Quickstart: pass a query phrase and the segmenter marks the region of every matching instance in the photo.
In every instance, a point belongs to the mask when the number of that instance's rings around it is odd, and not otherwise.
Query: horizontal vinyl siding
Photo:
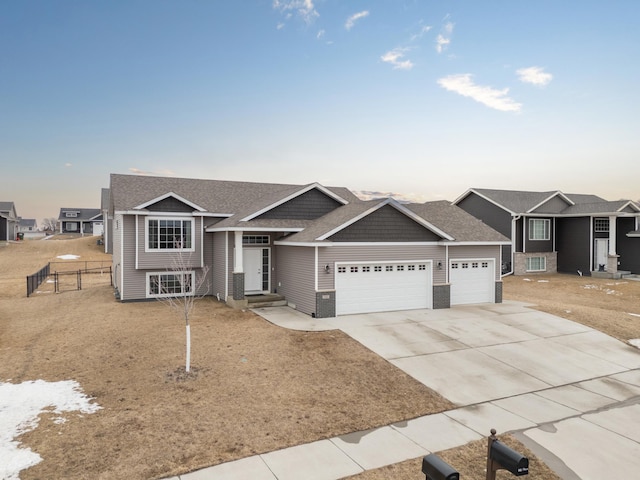
[[[212,242],[213,248],[212,280],[213,284],[212,291],[213,295],[219,295],[222,300],[226,300],[225,275],[226,267],[227,263],[225,259],[225,239],[228,233],[224,232],[214,233]]]
[[[318,262],[318,272],[319,290],[333,290],[335,286],[335,262],[373,262],[396,261],[425,260],[433,260],[433,284],[445,283],[446,278],[445,269],[438,270],[436,266],[439,261],[445,264],[445,247],[436,245],[384,245],[360,246],[346,246],[319,247]],[[326,274],[323,267],[328,264],[330,265],[330,273]]]
[[[120,293],[122,289],[121,282],[121,244],[122,222],[122,215],[116,215],[112,221],[113,223],[112,236],[112,261],[114,281],[114,286]]]
[[[129,300],[142,299],[146,298],[146,277],[144,271],[137,271],[135,267],[136,250],[135,233],[135,216],[122,216],[122,222],[123,244],[122,253],[123,257],[121,262],[123,275],[123,287],[121,292],[122,300]]]
[[[206,279],[198,293],[200,295],[212,295],[216,293],[213,290],[213,239],[214,235],[210,233],[208,234],[204,233],[203,245],[203,264],[209,267]]]
[[[485,259],[495,259],[495,280],[500,280],[501,276],[500,265],[501,256],[500,251],[500,246],[449,246],[449,259],[474,259],[478,258]]]
[[[274,249],[277,250],[275,266],[276,264],[277,279],[276,283],[278,292],[285,297],[288,302],[295,304],[297,310],[310,315],[315,313],[315,280],[314,276],[315,254],[315,249],[310,247],[279,246]]]

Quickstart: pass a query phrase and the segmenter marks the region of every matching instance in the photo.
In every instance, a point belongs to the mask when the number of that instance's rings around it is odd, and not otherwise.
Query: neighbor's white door
[[[264,255],[268,255],[268,249],[258,248],[243,248],[243,258],[245,278],[245,293],[261,293],[264,291],[263,287],[263,283]]]
[[[600,265],[604,265],[604,269],[606,269],[608,261],[609,239],[595,239],[595,253],[596,265],[594,266],[594,270],[599,270]]]

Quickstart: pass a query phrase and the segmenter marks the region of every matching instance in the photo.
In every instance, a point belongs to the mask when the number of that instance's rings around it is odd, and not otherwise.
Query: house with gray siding
[[[14,202],[8,201],[0,201],[0,241],[16,240],[19,229],[19,218],[17,214]]]
[[[58,223],[59,233],[75,233],[83,235],[94,235],[96,236],[103,235],[104,226],[103,218],[101,210],[96,208],[61,208],[58,219]]]
[[[456,205],[511,239],[511,245],[503,249],[502,273],[519,275],[557,272],[611,277],[615,278],[628,274],[640,274],[640,204],[630,200],[607,201],[595,195],[585,194],[569,194],[558,191],[535,192],[471,188],[454,201]]]
[[[165,295],[169,291],[212,295],[232,306],[245,308],[254,297],[277,296],[297,310],[319,318],[358,313],[423,308],[445,308],[457,304],[502,302],[500,264],[503,248],[509,246],[509,239],[458,207],[444,201],[421,204],[403,204],[389,198],[363,201],[345,187],[328,187],[317,183],[295,185],[111,174],[110,178],[108,218],[112,219],[110,229],[116,297],[123,301],[149,300]],[[185,282],[172,266],[178,256],[187,270]],[[190,289],[205,272],[207,276],[200,291],[192,293]]]

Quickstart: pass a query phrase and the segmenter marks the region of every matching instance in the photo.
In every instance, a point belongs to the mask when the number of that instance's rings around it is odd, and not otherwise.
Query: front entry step
[[[247,295],[246,298],[248,302],[248,308],[270,307],[281,306],[287,306],[287,303],[284,296],[277,294],[262,294],[260,295]]]

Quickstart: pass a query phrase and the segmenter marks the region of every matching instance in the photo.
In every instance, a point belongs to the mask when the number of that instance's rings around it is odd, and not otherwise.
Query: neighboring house
[[[103,234],[103,218],[100,209],[84,208],[61,208],[58,219],[59,233],[75,233],[93,235],[98,236]]]
[[[555,272],[603,275],[617,277],[627,273],[640,274],[640,204],[629,200],[608,201],[594,195],[566,194],[559,191],[538,192],[499,190],[471,188],[453,203],[511,239],[513,247],[503,249],[503,274],[522,275],[537,272]]]
[[[27,233],[36,232],[38,231],[37,223],[35,219],[29,219],[19,218],[19,232]]]
[[[0,201],[0,241],[16,240],[19,229],[19,220],[14,203],[9,201]]]
[[[501,248],[509,243],[508,239],[462,210],[446,201],[405,205],[391,199],[362,201],[346,188],[326,187],[319,184],[291,185],[157,177],[111,174],[109,215],[113,217],[113,261],[116,296],[123,301],[151,299],[162,295],[158,283],[179,293],[183,287],[169,271],[178,254],[193,268],[188,273],[190,280],[207,266],[210,288],[206,293],[237,307],[246,307],[249,296],[277,293],[284,297],[289,305],[304,313],[320,318],[346,314],[421,308],[445,308],[457,304],[502,302],[500,267]]]

